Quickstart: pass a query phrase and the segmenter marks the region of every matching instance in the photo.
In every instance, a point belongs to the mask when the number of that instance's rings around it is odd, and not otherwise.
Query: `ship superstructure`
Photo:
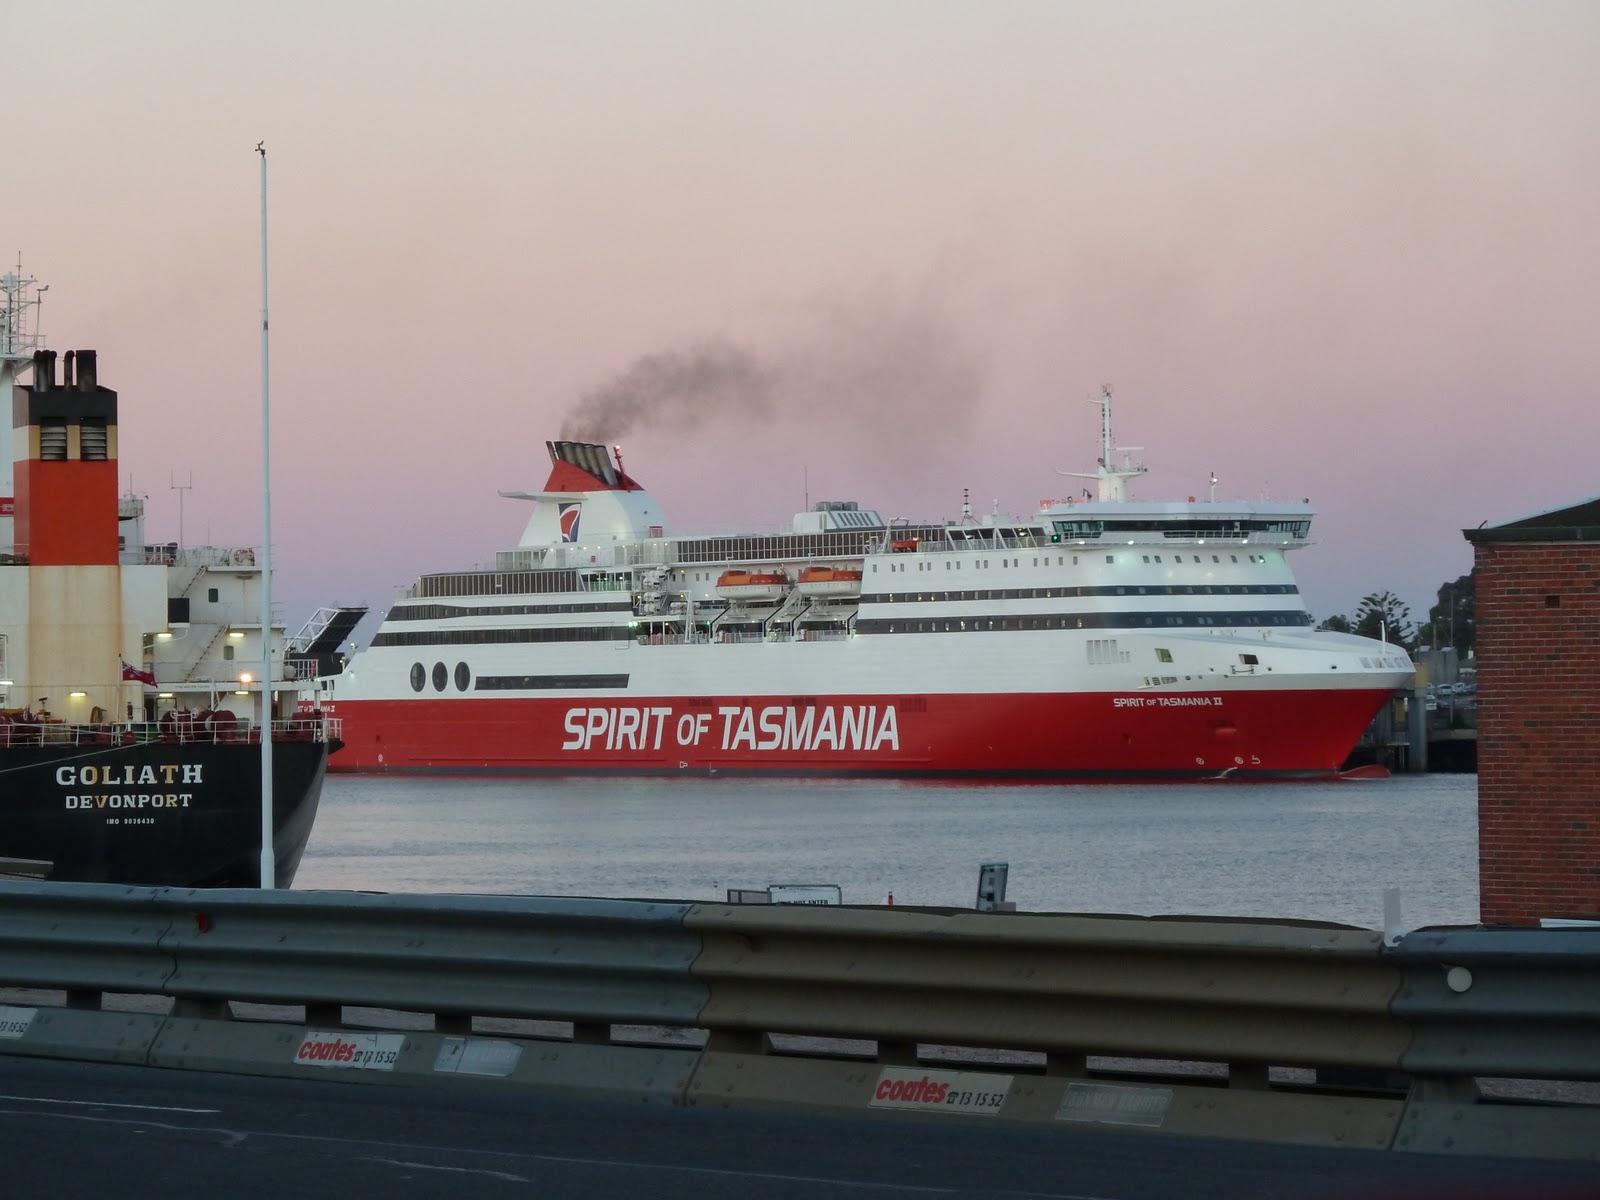
[[[1310,504],[1203,499],[1161,504],[1129,499],[1129,483],[1145,469],[1112,443],[1110,389],[1101,396],[1101,456],[1082,497],[1043,500],[1026,520],[989,516],[918,525],[891,523],[854,503],[819,503],[780,533],[695,536],[669,533],[655,501],[602,445],[550,442],[551,472],[543,491],[503,493],[533,506],[521,540],[488,568],[423,576],[392,605],[369,646],[342,677],[324,682],[323,707],[341,717],[345,744],[334,770],[724,771],[1135,777],[1335,772],[1375,712],[1413,673],[1404,650],[1374,640],[1314,630],[1286,556],[1309,540]]]

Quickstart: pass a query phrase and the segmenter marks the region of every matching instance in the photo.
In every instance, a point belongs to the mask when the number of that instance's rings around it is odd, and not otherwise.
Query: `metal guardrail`
[[[1422,1075],[1463,1075],[1590,1081],[1600,1079],[1600,929],[1501,928],[1465,931],[1417,931],[1384,951],[1384,958],[1402,969],[1403,983],[1392,1008],[1416,1033],[1401,1059],[1405,1070]]]
[[[64,1007],[0,992],[0,1051],[295,1076],[341,1064],[382,1070],[390,1081],[431,1081],[444,1071],[680,1104],[800,1104],[867,1115],[880,1108],[1044,1122],[1099,1122],[1174,1133],[1457,1153],[1484,1141],[1501,1154],[1600,1159],[1600,1105],[1496,1105],[1479,1099],[1474,1075],[1600,1082],[1600,930],[1421,930],[1386,948],[1379,933],[1305,922],[701,904],[597,899],[179,890],[0,881],[0,988],[64,992]],[[123,992],[170,998],[171,1006],[136,1018],[104,997]],[[303,1013],[237,1021],[228,1001],[304,1007]],[[507,1020],[571,1022],[572,1035],[505,1028]],[[424,1016],[398,1028],[355,1006]],[[1169,1060],[1213,1065],[1200,1075]],[[641,1046],[639,1025],[659,1031]]]
[[[778,907],[696,905],[686,923],[706,944],[692,972],[710,985],[710,1001],[700,1020],[706,1028],[1001,1048],[1067,1055],[1127,1055],[1247,1064],[1332,1065],[1397,1068],[1408,1039],[1406,1027],[1387,1012],[1401,973],[1378,960],[1379,933],[1301,924],[832,908],[816,911]]]

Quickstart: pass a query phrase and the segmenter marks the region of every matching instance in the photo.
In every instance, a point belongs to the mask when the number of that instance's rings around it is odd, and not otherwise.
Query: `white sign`
[[[993,1116],[998,1113],[1009,1091],[1014,1076],[983,1073],[892,1067],[881,1072],[869,1103],[870,1107]]]
[[[842,891],[838,885],[792,885],[771,885],[767,890],[769,902],[775,905],[842,905]]]
[[[1160,1127],[1171,1104],[1173,1093],[1171,1088],[1076,1082],[1068,1084],[1056,1115],[1057,1119],[1075,1122]]]
[[[521,1047],[513,1042],[491,1039],[447,1037],[442,1040],[434,1066],[436,1072],[502,1077],[511,1075],[520,1058]]]
[[[25,1035],[37,1011],[35,1008],[26,1008],[0,1005],[0,1038],[20,1038]]]
[[[389,1071],[393,1069],[405,1039],[403,1034],[359,1034],[325,1031],[311,1031],[306,1033],[300,1044],[294,1060],[297,1064],[322,1067],[363,1069]]]

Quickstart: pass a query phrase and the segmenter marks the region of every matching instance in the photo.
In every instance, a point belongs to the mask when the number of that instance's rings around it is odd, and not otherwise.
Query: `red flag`
[[[150,686],[156,686],[156,677],[152,671],[140,669],[130,664],[125,660],[121,661],[121,677],[123,681],[138,681]]]

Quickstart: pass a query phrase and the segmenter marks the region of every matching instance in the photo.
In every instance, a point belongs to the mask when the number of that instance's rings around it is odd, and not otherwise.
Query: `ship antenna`
[[[267,890],[276,887],[276,867],[273,822],[272,727],[272,676],[270,464],[269,342],[267,164],[263,141],[254,148],[260,157],[261,301],[261,512],[262,524],[261,601],[262,671],[261,680],[262,718],[260,722],[261,772],[260,889]]]
[[[1112,386],[1108,384],[1102,386],[1100,397],[1088,401],[1101,407],[1101,451],[1095,473],[1059,471],[1061,475],[1094,479],[1098,481],[1098,497],[1100,501],[1120,502],[1128,500],[1127,481],[1147,472],[1145,464],[1133,460],[1130,453],[1143,447],[1116,447],[1113,439],[1111,422]],[[1118,453],[1122,454],[1121,464],[1115,463],[1114,456]]]

